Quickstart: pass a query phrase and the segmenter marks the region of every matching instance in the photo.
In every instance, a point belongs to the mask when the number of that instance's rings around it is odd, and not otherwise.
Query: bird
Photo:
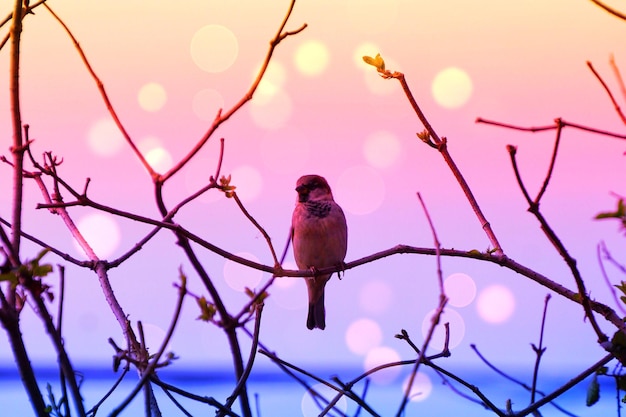
[[[292,233],[291,237],[295,261],[300,270],[310,270],[314,272],[314,277],[305,277],[308,294],[308,307],[307,328],[311,330],[317,328],[324,330],[326,325],[325,320],[324,292],[325,286],[333,273],[320,275],[315,274],[318,269],[342,266],[347,250],[347,228],[346,219],[342,209],[334,200],[330,186],[324,177],[317,175],[304,175],[298,179],[296,185],[297,199],[292,218]]]

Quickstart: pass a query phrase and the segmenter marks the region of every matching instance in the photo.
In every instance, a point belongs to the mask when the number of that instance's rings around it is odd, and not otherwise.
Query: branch
[[[91,66],[84,52],[80,46],[77,40],[67,26],[53,10],[45,3],[44,6],[64,29],[72,41],[86,68],[95,82],[110,115],[127,142],[135,154],[152,178],[156,178],[158,175],[150,165],[134,143],[118,116],[106,92],[104,85]]]
[[[422,348],[418,353],[417,359],[409,377],[401,403],[395,417],[400,417],[404,412],[410,396],[414,381],[418,371],[420,363],[422,363],[423,358],[433,336],[435,329],[439,323],[448,299],[445,294],[441,264],[441,249],[434,225],[431,219],[425,204],[420,194],[416,193],[428,222],[433,236],[436,251],[437,275],[440,291],[438,308],[431,319],[431,324],[423,343]]]
[[[558,129],[560,124],[555,123],[554,125],[535,127],[523,127],[484,119],[479,117],[475,122],[485,124],[501,127],[514,130],[531,132],[534,133],[544,131]],[[607,131],[586,126],[566,121],[561,118],[558,118],[562,127],[571,127],[576,129],[611,137],[621,139],[626,139],[626,135]]]
[[[144,369],[140,369],[141,378],[135,387],[123,402],[119,406],[114,409],[110,415],[112,417],[118,416],[144,386],[149,385],[149,381],[159,363],[159,361],[170,341],[180,317],[181,312],[184,299],[187,292],[186,285],[186,279],[181,272],[181,285],[177,287],[179,288],[177,303],[174,310],[174,314],[167,332],[157,353],[153,355],[151,361],[146,365]]]
[[[504,255],[502,248],[488,221],[483,214],[468,184],[452,158],[447,148],[447,139],[444,137],[440,138],[429,122],[416,101],[412,93],[403,73],[399,72],[392,72],[385,70],[383,77],[394,78],[399,81],[407,98],[416,114],[434,143],[435,147],[439,151],[455,177],[465,195],[494,249],[496,254],[500,256]],[[422,140],[429,144],[425,136]]]
[[[532,345],[533,350],[536,355],[536,359],[534,367],[533,374],[531,392],[531,404],[535,402],[535,397],[537,386],[537,381],[540,362],[544,352],[547,349],[543,347],[543,338],[544,334],[548,303],[551,297],[549,293],[545,298],[544,304],[544,308],[542,317],[540,334],[538,347],[533,344]]]
[[[235,191],[232,191],[232,197],[236,202],[238,206],[243,213],[250,222],[258,229],[265,239],[267,243],[274,261],[276,267],[280,265],[280,262],[279,262],[273,246],[270,237],[261,225],[254,218],[247,210],[243,205],[241,201]]]
[[[262,303],[255,305],[256,316],[252,344],[246,368],[232,393],[228,398],[225,407],[229,409],[245,387],[246,382],[252,369],[256,355],[259,341],[259,337],[261,320],[261,316],[264,304]],[[225,415],[225,413],[220,411],[217,415],[221,417]]]
[[[626,20],[626,15],[612,8],[597,0],[590,0],[590,1],[598,6],[616,17],[617,17],[623,20]]]
[[[295,371],[312,379],[319,383],[324,385],[333,390],[339,393],[347,396],[351,399],[357,402],[373,416],[379,416],[379,414],[374,411],[357,396],[350,391],[343,390],[335,385],[297,366],[283,360],[274,354],[264,349],[260,349],[259,353],[264,355],[277,364],[284,367],[295,370]],[[377,367],[371,372],[375,372],[390,366],[394,366],[401,363],[395,363],[389,366],[383,365]],[[324,398],[324,400],[328,405],[330,402]],[[313,391],[310,387],[308,391]],[[318,394],[319,397],[323,398]]]
[[[602,78],[597,72],[590,61],[587,61],[587,65],[594,75],[599,81],[609,97],[616,111],[622,122],[622,123],[626,124],[626,117],[621,110],[618,104],[609,88]]]
[[[10,108],[13,136],[13,140],[11,151],[13,158],[13,190],[12,223],[12,245],[14,253],[19,253],[23,194],[23,179],[22,175],[24,151],[24,143],[22,133],[22,125],[20,103],[20,85],[19,81],[20,67],[20,47],[22,27],[22,0],[15,0],[12,23],[10,30],[10,37],[11,43],[9,69],[9,77]]]
[[[307,27],[306,23],[296,30],[284,32],[284,29],[292,13],[296,0],[292,0],[287,12],[274,37],[270,42],[270,46],[256,78],[245,95],[227,112],[222,114],[221,108],[216,116],[212,124],[207,131],[190,152],[180,161],[161,177],[162,182],[166,181],[186,165],[205,144],[220,125],[226,121],[244,105],[251,100],[267,69],[275,49],[282,40],[289,36],[295,35],[301,32]]]
[[[577,267],[577,262],[568,252],[564,245],[549,224],[539,209],[539,205],[530,199],[522,180],[516,162],[516,148],[509,145],[507,148],[509,153],[518,183],[529,205],[529,211],[536,217],[540,224],[541,229],[563,259],[570,270],[574,278],[585,314],[589,319],[591,325],[598,338],[598,341],[601,345],[609,339],[602,331],[596,321],[592,311],[590,300],[585,287],[584,281]],[[556,146],[554,151],[556,154]]]
[[[614,58],[613,54],[611,54],[609,60],[609,64],[614,73],[615,76],[621,91],[623,98],[626,99],[626,86],[622,77],[619,69]]]
[[[595,372],[598,368],[603,366],[615,358],[610,354],[604,357],[558,389],[522,410],[514,414],[515,417],[522,417],[530,414],[534,412],[544,405],[559,397],[573,387]]]

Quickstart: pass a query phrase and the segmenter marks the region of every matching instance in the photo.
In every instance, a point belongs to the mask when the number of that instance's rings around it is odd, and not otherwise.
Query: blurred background
[[[361,57],[382,54],[388,69],[404,72],[415,96],[438,134],[448,138],[448,147],[508,256],[572,290],[576,287],[569,270],[538,227],[516,183],[506,145],[518,146],[518,164],[532,196],[539,190],[549,164],[555,136],[553,131],[531,134],[474,123],[477,117],[528,127],[551,125],[556,118],[619,133],[625,129],[586,61],[591,61],[623,103],[609,60],[612,53],[618,66],[626,68],[624,43],[626,24],[588,1],[393,1],[349,0],[344,2],[299,0],[285,30],[309,27],[280,43],[254,99],[220,127],[191,163],[165,184],[164,195],[169,209],[204,185],[215,171],[222,137],[226,140],[222,174],[229,175],[247,209],[269,234],[278,253],[287,241],[298,176],[315,173],[326,177],[347,217],[349,232],[348,262],[399,244],[433,248],[433,236],[415,193],[423,196],[443,248],[486,251],[490,243],[440,154],[415,137],[423,130],[396,80],[383,80]],[[190,1],[184,2],[113,1],[103,2],[48,2],[76,36],[131,137],[157,172],[163,173],[185,156],[208,129],[219,108],[230,109],[248,90],[288,7],[288,1]],[[306,330],[306,289],[299,279],[279,278],[270,290],[263,314],[261,342],[283,359],[327,376],[349,368],[351,377],[380,363],[416,357],[408,345],[393,336],[404,328],[420,346],[439,296],[434,256],[396,255],[351,270],[329,282],[326,294],[327,326],[325,332]],[[158,219],[151,179],[116,129],[95,85],[63,29],[42,6],[24,20],[21,81],[22,121],[29,124],[35,157],[48,150],[64,160],[59,174],[79,191],[90,177],[88,195],[98,203]],[[495,365],[530,379],[536,355],[529,344],[538,342],[546,289],[501,267],[464,259],[443,258],[442,267],[450,300],[443,319],[450,322],[452,357],[440,363],[451,370],[486,369],[469,345],[474,344]],[[592,220],[598,212],[613,210],[623,186],[625,141],[565,128],[551,183],[540,208],[577,262],[592,297],[618,309],[598,264],[598,245],[603,241],[616,259],[623,258],[623,236],[616,222]],[[170,232],[162,231],[131,259],[109,273],[114,290],[132,323],[141,320],[155,352],[174,313],[179,267],[188,275],[191,292],[208,295]],[[109,369],[113,352],[106,338],[125,343],[92,271],[68,266],[64,329],[65,343],[77,367]],[[174,221],[225,250],[267,265],[273,264],[265,239],[230,200],[213,190],[181,210]],[[605,355],[580,307],[553,294],[545,325],[543,368],[564,382]],[[229,348],[221,330],[196,319],[200,312],[190,297],[169,347],[178,357],[176,370],[229,370]],[[72,207],[69,212],[101,258],[112,260],[124,254],[152,228],[87,208]],[[198,248],[200,258],[233,314],[247,302],[244,287],[260,288],[270,277]],[[24,207],[24,230],[72,256],[86,259],[58,217],[34,207],[43,199],[35,184],[28,182]],[[28,308],[22,315],[23,330],[35,367],[55,366],[56,358],[40,323]],[[9,155],[11,131],[7,73],[0,80],[0,124],[4,139],[1,154]],[[0,167],[0,216],[10,219],[12,173],[8,164]],[[397,397],[408,370],[393,370],[373,379]],[[0,338],[0,366],[13,370],[11,351],[4,333]],[[420,400],[426,399],[437,377],[422,375]],[[276,372],[274,364],[259,356],[254,372]],[[40,248],[24,241],[23,257],[35,257]],[[612,284],[624,278],[615,268],[606,267]],[[437,331],[429,354],[442,347],[443,335]],[[8,68],[8,44],[0,53],[1,68]],[[0,0],[2,16],[11,13],[12,1]],[[290,251],[284,267],[297,270]],[[55,265],[64,263],[52,254],[43,259]],[[54,290],[58,289],[57,273],[48,278]],[[241,335],[245,352],[250,339]],[[614,330],[599,318],[609,335]]]

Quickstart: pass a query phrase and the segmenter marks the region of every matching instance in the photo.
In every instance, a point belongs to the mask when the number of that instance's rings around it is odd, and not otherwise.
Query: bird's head
[[[332,200],[333,198],[331,190],[326,179],[318,175],[305,175],[298,179],[295,190],[298,192],[298,202],[304,203],[310,200]]]

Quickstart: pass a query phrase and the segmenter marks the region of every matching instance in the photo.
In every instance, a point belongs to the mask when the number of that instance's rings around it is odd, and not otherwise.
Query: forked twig
[[[539,209],[539,205],[537,199],[535,201],[531,200],[518,168],[516,160],[516,147],[509,145],[507,147],[518,184],[524,195],[529,205],[529,210],[540,223],[540,228],[565,262],[569,268],[575,281],[580,299],[581,304],[589,321],[597,336],[599,344],[604,344],[608,339],[599,326],[593,314],[590,300],[585,287],[584,281],[577,266],[576,260],[570,255],[565,246],[547,221]],[[553,152],[553,160],[558,148],[556,145]],[[623,329],[623,324],[619,326]],[[550,175],[551,171],[547,173]]]
[[[555,123],[552,125],[532,127],[525,127],[489,120],[478,117],[475,122],[501,127],[514,130],[531,132],[533,133],[550,130],[558,129],[559,125]],[[626,135],[582,125],[566,121],[561,118],[558,118],[562,127],[569,127],[593,133],[620,139],[626,139]]]
[[[120,414],[130,403],[140,390],[149,385],[150,379],[158,365],[160,359],[164,353],[173,335],[175,329],[179,321],[180,316],[184,299],[187,292],[185,278],[182,278],[182,282],[179,287],[177,302],[174,311],[173,317],[159,349],[156,354],[151,356],[151,361],[147,363],[144,369],[140,369],[141,378],[134,388],[122,402],[111,412],[110,416],[114,417]]]

